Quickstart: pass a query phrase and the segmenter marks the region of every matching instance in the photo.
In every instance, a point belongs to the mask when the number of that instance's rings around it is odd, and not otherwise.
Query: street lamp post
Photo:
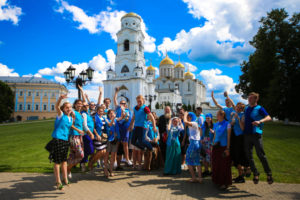
[[[67,83],[67,84],[72,83],[74,83],[78,91],[78,99],[81,99],[81,92],[78,86],[82,87],[84,85],[88,82],[86,81],[90,81],[93,79],[93,75],[94,71],[89,65],[88,69],[84,70],[78,74],[80,75],[75,79],[75,70],[76,70],[71,64],[64,73],[65,79]]]
[[[149,108],[151,111],[152,104],[152,100],[156,100],[156,97],[158,96],[154,95],[145,95],[145,99],[148,100],[149,100],[150,105],[149,103]]]

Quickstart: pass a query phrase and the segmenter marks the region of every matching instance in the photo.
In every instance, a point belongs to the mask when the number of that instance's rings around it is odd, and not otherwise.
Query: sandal
[[[191,183],[195,183],[200,182],[196,179],[192,179],[194,178],[190,179],[187,181]]]
[[[254,176],[253,179],[254,184],[258,184],[259,180],[259,176],[258,175],[256,179],[256,176]]]
[[[56,183],[56,186],[58,190],[63,190],[64,187],[62,183]]]
[[[272,184],[274,181],[272,177],[273,176],[267,176],[267,180],[268,184]]]
[[[67,180],[67,182],[64,180],[63,179],[64,184],[69,187],[70,185],[71,184],[69,180]]]

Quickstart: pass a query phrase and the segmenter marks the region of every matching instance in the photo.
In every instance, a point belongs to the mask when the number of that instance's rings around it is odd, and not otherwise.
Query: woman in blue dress
[[[188,127],[189,133],[189,141],[190,143],[187,150],[186,155],[186,163],[188,166],[190,173],[192,177],[189,181],[193,183],[198,182],[202,183],[202,174],[200,162],[201,161],[200,154],[201,149],[200,136],[200,132],[198,127],[198,123],[196,121],[197,117],[196,116],[193,112],[185,112],[184,115],[184,124]],[[197,169],[199,179],[196,179],[194,168],[195,166]]]
[[[73,120],[71,116],[72,110],[72,105],[68,102],[62,103],[64,104],[60,107],[61,100],[68,97],[65,95],[61,95],[58,100],[55,106],[57,113],[57,117],[55,121],[55,125],[54,130],[52,133],[52,140],[48,143],[47,147],[51,147],[46,149],[49,150],[50,154],[49,159],[54,162],[54,173],[56,180],[56,185],[57,189],[62,190],[63,186],[60,177],[60,167],[62,170],[63,180],[66,185],[70,184],[69,183],[67,175],[67,158],[69,147],[69,143],[68,139],[70,134],[70,129],[73,123]]]
[[[179,140],[179,136],[182,130],[183,130],[183,126],[181,122],[178,118],[174,118],[170,120],[169,119],[169,123],[167,127],[167,141],[166,143],[167,147],[166,154],[166,158],[164,170],[164,174],[167,175],[172,174],[172,175],[181,173],[181,148]]]

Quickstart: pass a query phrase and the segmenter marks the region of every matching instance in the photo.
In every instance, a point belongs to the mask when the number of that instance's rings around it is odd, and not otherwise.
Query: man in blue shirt
[[[255,146],[256,152],[263,166],[264,170],[267,175],[267,180],[269,184],[272,184],[273,182],[272,174],[263,148],[262,136],[263,130],[262,132],[264,122],[271,121],[271,117],[270,116],[263,107],[257,104],[259,98],[259,94],[253,92],[248,95],[248,101],[249,105],[245,108],[245,115],[241,122],[244,124],[244,143],[245,147],[246,157],[249,163],[254,176],[253,181],[256,185],[259,181],[259,173],[255,165],[252,152],[253,150],[253,146]]]

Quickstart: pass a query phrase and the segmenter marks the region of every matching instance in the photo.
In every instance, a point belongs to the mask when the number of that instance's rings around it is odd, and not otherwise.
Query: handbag
[[[54,139],[51,140],[46,144],[45,149],[50,153],[53,151]]]

